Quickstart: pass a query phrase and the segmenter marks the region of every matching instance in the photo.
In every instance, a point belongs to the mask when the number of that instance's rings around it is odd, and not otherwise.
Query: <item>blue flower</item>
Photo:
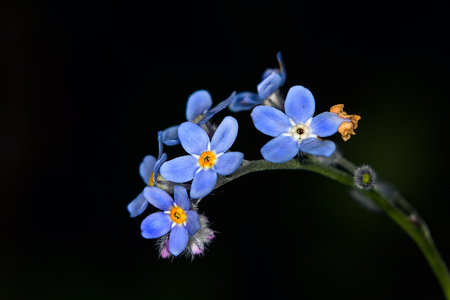
[[[286,72],[283,60],[282,59],[281,52],[278,52],[277,57],[279,63],[280,69],[275,69],[269,68],[265,70],[262,76],[262,81],[257,85],[257,89],[258,93],[246,92],[242,92],[237,94],[235,98],[231,103],[229,109],[233,112],[237,112],[247,110],[249,110],[256,105],[260,104],[277,90],[285,83],[286,79]]]
[[[252,111],[251,116],[255,126],[258,130],[265,134],[276,138],[274,138],[261,148],[261,153],[265,160],[276,163],[280,163],[285,162],[291,159],[300,151],[314,155],[321,156],[329,156],[334,152],[336,147],[333,142],[320,139],[336,133],[342,122],[350,122],[350,120],[338,117],[338,113],[324,112],[312,118],[315,110],[315,102],[312,93],[307,89],[301,86],[294,86],[288,92],[285,103],[285,113],[272,107],[266,106],[258,106]]]
[[[280,67],[279,69],[272,69],[270,68],[265,70],[262,76],[262,81],[258,84],[257,88],[258,94],[261,99],[266,99],[280,87],[283,86],[286,80],[286,72],[284,64],[282,59],[281,52],[277,52],[277,57]]]
[[[139,168],[140,174],[145,184],[149,186],[155,186],[158,184],[156,182],[158,175],[159,170],[161,166],[167,159],[167,154],[163,153],[162,136],[162,131],[158,131],[158,136],[159,150],[158,159],[151,155],[145,156]],[[144,197],[143,192],[141,192],[135,199],[128,204],[127,208],[130,213],[130,217],[135,217],[141,214],[146,209],[148,205],[148,201]]]
[[[190,192],[191,198],[200,198],[205,196],[213,190],[217,180],[217,174],[224,175],[228,175],[234,172],[239,166],[243,159],[243,154],[239,152],[229,152],[225,153],[235,141],[238,130],[238,123],[233,117],[227,116],[218,127],[211,140],[203,129],[199,126],[191,122],[186,122],[180,125],[178,129],[178,135],[182,146],[189,155],[179,157],[165,163],[161,167],[160,173],[166,179],[173,182],[180,183],[188,182],[193,179]]]
[[[191,122],[198,123],[199,127],[203,125],[217,113],[229,105],[234,98],[235,92],[232,93],[230,97],[216,105],[214,108],[210,109],[212,105],[212,99],[209,93],[205,90],[199,90],[190,95],[187,102],[186,113],[186,119]],[[168,128],[163,131],[163,141],[165,145],[170,146],[181,144],[177,134],[179,125],[175,125]]]
[[[238,112],[248,110],[259,104],[264,100],[262,99],[261,99],[257,93],[249,92],[240,92],[242,93],[237,93],[236,96],[229,106],[230,111],[234,112]]]
[[[147,239],[158,238],[170,232],[168,247],[171,254],[177,256],[185,249],[189,239],[189,235],[194,235],[197,230],[201,228],[198,213],[190,209],[190,201],[188,197],[186,189],[180,186],[174,186],[174,200],[164,191],[155,187],[146,187],[144,190],[144,197],[154,206],[162,210],[162,212],[157,212],[150,215],[144,219],[141,225],[142,236]]]

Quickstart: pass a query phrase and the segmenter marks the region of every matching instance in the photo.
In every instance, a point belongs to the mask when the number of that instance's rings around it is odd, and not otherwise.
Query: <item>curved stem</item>
[[[369,198],[375,203],[412,238],[424,255],[440,284],[446,299],[450,300],[450,277],[448,269],[437,248],[432,238],[427,225],[411,204],[398,193],[386,192],[379,188],[375,187],[375,189],[370,191],[358,190],[364,195]],[[296,170],[306,170],[318,173],[335,180],[345,185],[355,188],[353,181],[353,176],[332,166],[320,162],[312,156],[308,156],[308,158],[303,162],[293,159],[287,162],[278,164],[268,162],[264,160],[248,161],[244,160],[239,168],[232,174],[228,176],[219,176],[215,189],[235,179],[249,173],[268,170],[281,170],[285,169]],[[349,172],[353,172],[356,166],[341,156],[338,160],[338,164]]]

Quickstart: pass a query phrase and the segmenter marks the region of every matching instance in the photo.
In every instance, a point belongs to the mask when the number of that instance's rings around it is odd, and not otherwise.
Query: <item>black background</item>
[[[264,69],[277,67],[276,52],[282,51],[288,75],[283,91],[300,84],[311,90],[316,100],[316,114],[329,109],[333,104],[344,103],[346,112],[362,115],[357,134],[345,143],[337,137],[332,138],[347,158],[357,164],[367,163],[374,167],[380,177],[395,183],[426,220],[444,259],[450,262],[448,180],[447,132],[449,89],[448,15],[439,4],[412,2],[387,4],[377,1],[360,5],[338,2],[299,1],[232,1],[195,4],[186,1],[157,3],[120,1],[104,2],[34,1],[3,4],[0,11],[0,176],[0,299],[249,299],[264,293],[267,297],[313,299],[443,299],[442,293],[425,259],[411,239],[384,215],[366,211],[350,198],[347,188],[329,179],[309,172],[275,171],[249,175],[227,185],[201,202],[200,209],[208,215],[218,235],[204,257],[191,261],[181,257],[170,261],[159,259],[153,241],[140,237],[140,223],[144,216],[131,219],[125,207],[144,187],[137,168],[145,154],[157,155],[156,131],[183,122],[187,96],[199,89],[209,90],[215,104],[236,91],[255,91]],[[270,138],[255,130],[247,112],[232,114],[226,109],[213,118],[218,123],[227,115],[236,116],[241,128],[232,150],[244,152],[246,159],[261,159],[259,150]],[[185,153],[180,147],[165,148],[170,159]]]

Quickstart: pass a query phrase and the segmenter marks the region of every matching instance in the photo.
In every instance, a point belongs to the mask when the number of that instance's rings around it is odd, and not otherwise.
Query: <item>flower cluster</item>
[[[212,108],[212,98],[206,90],[199,90],[189,96],[185,111],[187,122],[166,129],[158,133],[159,153],[157,158],[150,155],[145,157],[139,168],[140,174],[147,186],[127,207],[131,217],[135,217],[143,213],[149,203],[160,210],[147,216],[141,223],[142,237],[150,239],[156,239],[160,257],[167,258],[182,254],[191,257],[202,254],[215,236],[214,231],[209,228],[210,223],[206,216],[198,213],[198,202],[213,191],[220,177],[233,174],[241,166],[244,156],[243,152],[229,151],[237,137],[239,127],[236,119],[228,115],[217,127],[212,121],[212,117],[227,106],[233,112],[252,110],[251,117],[257,130],[273,138],[260,149],[263,159],[273,163],[283,163],[292,159],[301,152],[316,156],[331,156],[337,148],[332,141],[322,139],[339,132],[345,141],[353,134],[360,117],[356,115],[349,115],[344,112],[342,104],[333,106],[330,112],[324,112],[313,117],[315,110],[315,101],[311,92],[303,86],[292,86],[284,100],[279,90],[286,82],[286,70],[280,53],[277,53],[279,68],[266,70],[263,74],[261,82],[257,85],[257,93],[247,92],[235,93]],[[167,155],[163,151],[163,144],[170,146],[180,145],[188,154],[167,161]]]

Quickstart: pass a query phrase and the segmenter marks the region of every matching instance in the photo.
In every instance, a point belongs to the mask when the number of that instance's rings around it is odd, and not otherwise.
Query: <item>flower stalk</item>
[[[398,193],[395,193],[390,197],[376,187],[372,190],[358,190],[375,203],[398,225],[410,236],[417,245],[427,260],[441,287],[446,298],[450,300],[450,275],[448,269],[435,244],[431,236],[428,226],[412,205]],[[263,160],[257,160],[251,161],[243,160],[242,165],[232,174],[228,176],[219,176],[215,189],[227,183],[242,176],[253,172],[271,170],[305,170],[314,172],[330,178],[350,187],[355,188],[352,175],[337,168],[323,163],[318,160],[312,155],[308,155],[306,159],[302,162],[296,159],[292,159],[284,163],[273,163]],[[344,158],[339,158],[338,165],[350,172],[355,169],[354,165]]]

